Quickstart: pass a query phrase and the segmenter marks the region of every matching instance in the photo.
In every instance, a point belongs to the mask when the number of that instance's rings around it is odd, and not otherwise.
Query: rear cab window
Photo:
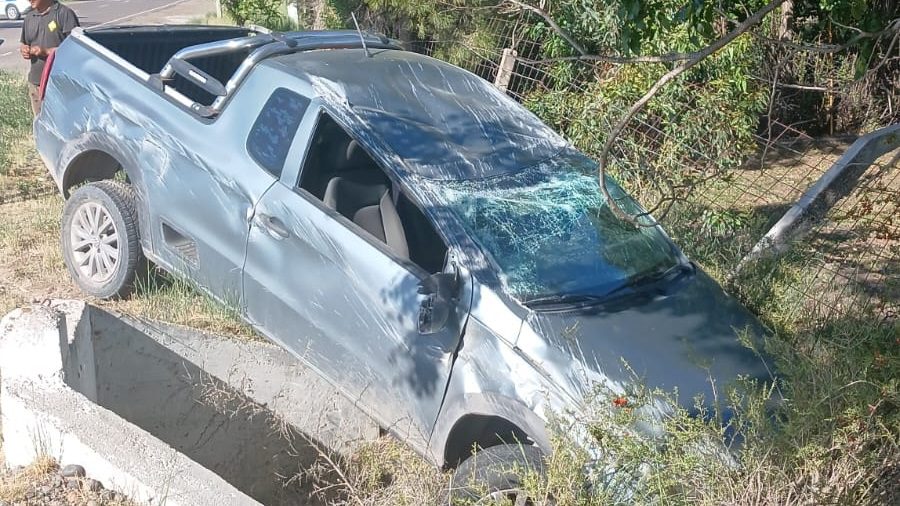
[[[257,164],[276,178],[280,178],[289,151],[298,128],[310,103],[309,99],[285,88],[279,88],[274,91],[266,102],[251,129],[247,139],[246,148],[251,157]]]

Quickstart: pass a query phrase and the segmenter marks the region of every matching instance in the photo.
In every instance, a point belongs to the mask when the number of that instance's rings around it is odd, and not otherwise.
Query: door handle
[[[284,239],[290,237],[290,231],[281,220],[273,216],[265,214],[258,214],[258,217],[263,227],[277,238]]]

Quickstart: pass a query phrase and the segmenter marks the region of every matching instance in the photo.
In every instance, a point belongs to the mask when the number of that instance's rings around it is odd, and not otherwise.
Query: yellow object
[[[58,26],[55,20],[51,20],[49,24],[48,25],[50,32],[55,32]]]

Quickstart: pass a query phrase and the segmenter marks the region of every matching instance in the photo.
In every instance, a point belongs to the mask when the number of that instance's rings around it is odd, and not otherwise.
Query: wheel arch
[[[474,445],[485,448],[502,444],[524,444],[535,445],[545,452],[550,452],[549,439],[544,422],[536,413],[521,402],[504,396],[486,393],[465,396],[464,398],[445,406],[431,439],[430,450],[434,461],[448,468],[454,467],[471,454]]]
[[[130,176],[119,158],[103,149],[94,148],[85,150],[73,156],[66,164],[61,180],[61,189],[65,198],[69,197],[73,188],[87,182],[97,181],[115,178],[117,173],[124,172],[130,180]]]
[[[64,198],[68,199],[74,189],[86,182],[116,179],[120,173],[124,176],[124,180],[133,188],[141,233],[141,240],[145,254],[153,251],[150,229],[148,202],[140,167],[134,156],[128,156],[128,151],[120,149],[128,144],[98,132],[90,132],[68,143],[60,154],[56,166],[60,171],[57,177],[59,188]]]

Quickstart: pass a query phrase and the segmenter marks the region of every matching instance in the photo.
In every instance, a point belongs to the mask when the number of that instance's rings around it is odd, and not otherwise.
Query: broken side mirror
[[[458,270],[454,267],[452,272],[442,272],[433,274],[424,279],[420,285],[418,293],[427,296],[420,306],[418,318],[418,330],[420,334],[427,335],[437,333],[446,327],[456,305],[459,288],[459,277]]]

